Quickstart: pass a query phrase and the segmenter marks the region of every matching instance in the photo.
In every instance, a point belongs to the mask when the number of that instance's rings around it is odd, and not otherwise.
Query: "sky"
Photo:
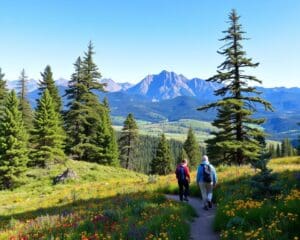
[[[234,7],[241,16],[240,21],[250,40],[243,43],[248,56],[260,64],[258,68],[249,72],[263,81],[263,86],[268,87],[282,86],[289,87],[300,86],[300,74],[298,70],[300,66],[300,1],[296,0],[142,0],[11,0],[1,1],[0,16],[0,66],[5,74],[5,80],[17,80],[23,67],[29,78],[40,79],[40,74],[49,63],[52,68],[55,79],[64,78],[69,79],[73,71],[73,64],[78,56],[82,56],[91,40],[95,47],[95,53],[94,60],[104,78],[111,78],[115,81],[137,83],[149,74],[156,74],[164,70],[172,71],[190,78],[197,77],[205,79],[215,74],[218,65],[225,59],[216,52],[224,44],[218,40],[223,37],[222,31],[228,28],[228,14]]]

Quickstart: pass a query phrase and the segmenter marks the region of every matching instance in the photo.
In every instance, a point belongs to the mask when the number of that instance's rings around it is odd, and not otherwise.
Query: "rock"
[[[64,183],[66,180],[71,179],[77,179],[78,177],[78,176],[75,171],[74,171],[71,169],[67,168],[67,170],[66,170],[61,174],[57,176],[53,179],[53,184]]]

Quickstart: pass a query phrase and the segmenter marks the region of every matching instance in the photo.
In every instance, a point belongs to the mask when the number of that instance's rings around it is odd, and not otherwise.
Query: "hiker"
[[[183,159],[180,164],[176,167],[176,172],[175,170],[176,177],[178,181],[179,189],[179,195],[180,201],[188,201],[189,190],[190,176],[189,167],[188,169],[187,162],[189,162],[185,159]]]
[[[203,207],[206,211],[208,208],[212,208],[213,187],[215,187],[217,182],[217,175],[215,169],[209,162],[208,157],[204,155],[201,163],[198,167],[197,173],[197,177],[196,181],[200,188],[201,194],[202,195]]]

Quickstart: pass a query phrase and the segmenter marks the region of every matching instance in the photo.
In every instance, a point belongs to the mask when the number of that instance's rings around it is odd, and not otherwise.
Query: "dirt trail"
[[[191,222],[191,238],[189,239],[196,240],[218,240],[219,238],[218,234],[215,233],[212,228],[213,219],[214,219],[216,210],[215,206],[207,211],[202,208],[202,204],[200,200],[200,199],[190,197],[188,202],[196,211],[199,217],[195,218],[193,222]],[[167,198],[170,199],[177,201],[179,200],[177,195],[166,195]]]

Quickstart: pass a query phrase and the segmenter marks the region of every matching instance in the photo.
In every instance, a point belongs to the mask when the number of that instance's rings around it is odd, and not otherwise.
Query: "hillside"
[[[194,213],[190,207],[172,203],[159,194],[152,191],[158,188],[160,184],[153,184],[151,179],[144,175],[118,168],[108,167],[86,162],[74,161],[69,161],[64,165],[55,165],[48,169],[31,169],[27,174],[26,184],[20,188],[10,191],[0,191],[0,239],[110,239],[120,239],[124,237],[131,239],[152,239],[156,237],[164,237],[168,236],[173,239],[179,235],[183,240],[188,238],[188,225],[184,219],[191,219]],[[54,177],[68,167],[74,169],[80,178],[55,185],[51,184]],[[172,219],[172,225],[165,225]]]
[[[137,239],[189,239],[188,221],[195,217],[194,211],[188,206],[165,199],[159,192],[164,193],[177,192],[177,185],[174,174],[162,177],[149,177],[122,169],[102,166],[96,164],[77,161],[70,161],[65,165],[56,165],[48,169],[34,169],[27,173],[27,183],[20,188],[10,191],[0,191],[0,239],[46,239],[50,238],[65,239],[118,239],[122,238]],[[249,185],[249,178],[255,174],[254,170],[247,166],[240,167],[232,166],[221,166],[217,168],[219,183],[215,193],[215,200],[218,204],[218,209],[215,221],[215,229],[221,232],[221,239],[244,239],[247,234],[265,239],[292,239],[299,234],[299,224],[300,184],[299,180],[300,166],[299,157],[280,159],[273,159],[269,165],[279,177],[279,184],[282,190],[276,201],[248,199],[252,191]],[[52,178],[63,171],[68,166],[77,172],[79,179],[56,185],[52,185]],[[198,187],[192,181],[191,194],[198,197],[199,193]],[[278,238],[284,232],[285,238]],[[273,228],[267,227],[274,222]],[[195,177],[194,171],[191,178]],[[257,220],[262,218],[262,222]]]

